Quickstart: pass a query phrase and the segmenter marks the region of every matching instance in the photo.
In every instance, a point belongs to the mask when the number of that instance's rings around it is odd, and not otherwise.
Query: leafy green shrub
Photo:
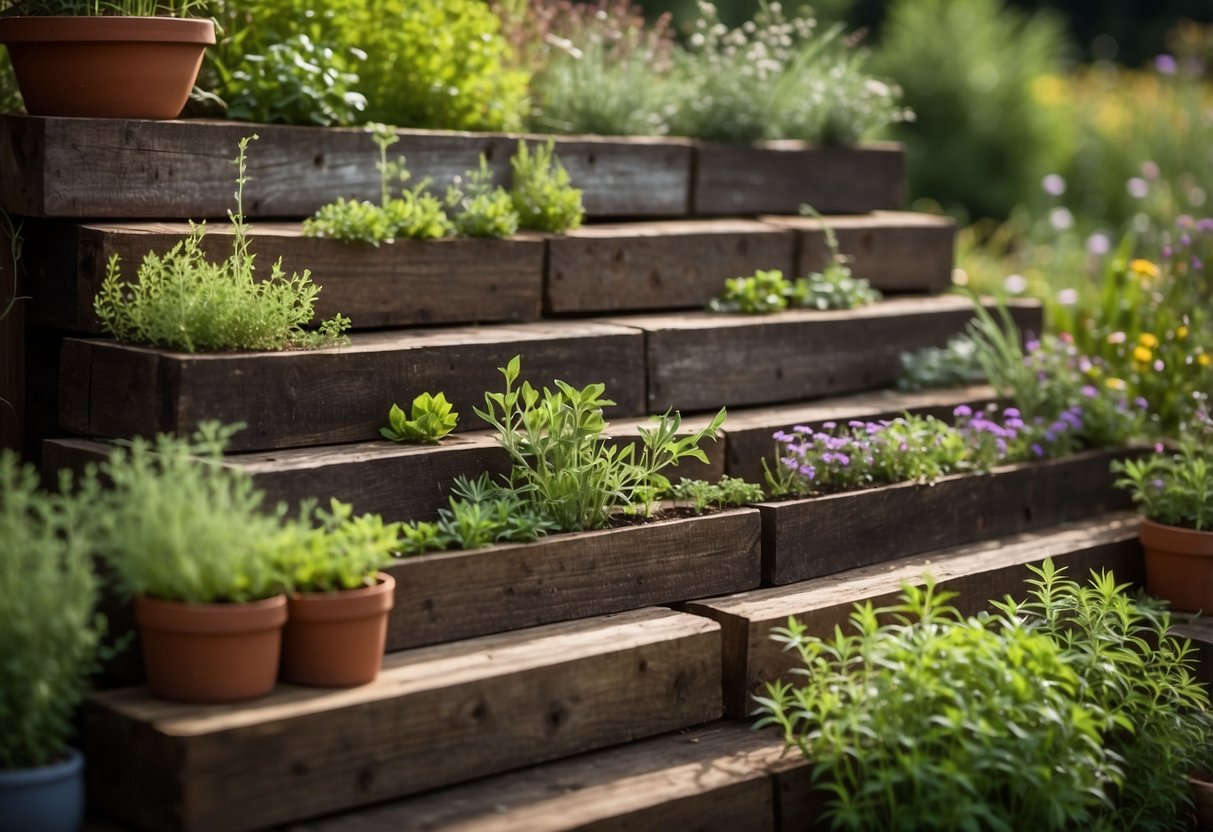
[[[492,173],[488,168],[487,159],[481,154],[479,170],[467,172],[447,189],[446,205],[451,217],[455,233],[461,236],[501,238],[510,236],[517,231],[520,219],[510,195],[505,189],[492,183]]]
[[[1145,517],[1160,523],[1206,531],[1213,530],[1213,445],[1199,442],[1195,437],[1186,437],[1178,452],[1159,454],[1138,459],[1117,460],[1112,463],[1112,471],[1121,475],[1115,485],[1129,490]]]
[[[162,256],[146,254],[139,268],[137,283],[122,282],[118,255],[111,257],[104,280],[93,305],[102,326],[120,341],[145,344],[190,352],[213,350],[279,350],[291,347],[314,348],[340,342],[350,321],[340,315],[322,323],[317,332],[302,329],[312,320],[315,298],[319,291],[307,271],[287,277],[277,261],[268,280],[257,280],[253,256],[248,249],[247,227],[242,211],[243,188],[246,181],[245,150],[255,135],[241,139],[237,161],[238,170],[235,212],[230,214],[234,235],[232,255],[220,263],[209,262],[201,247],[205,225],[193,225],[190,236]]]
[[[693,511],[697,514],[702,514],[709,508],[721,509],[734,506],[740,506],[760,501],[764,498],[762,486],[748,482],[741,478],[725,475],[716,483],[709,483],[703,480],[690,480],[683,478],[675,485],[671,487],[667,495],[670,499],[689,502]]]
[[[901,374],[898,379],[898,388],[906,390],[920,390],[936,388],[947,388],[982,383],[986,380],[986,374],[977,360],[977,347],[972,339],[964,334],[951,337],[945,347],[927,347],[914,352],[902,352],[899,357],[901,365]]]
[[[59,761],[73,730],[72,718],[89,687],[89,676],[95,669],[106,621],[95,612],[99,586],[89,554],[94,541],[90,519],[98,509],[91,501],[96,481],[80,497],[62,496],[71,492],[71,479],[61,479],[61,496],[38,491],[38,471],[20,463],[12,451],[0,453],[0,619],[0,636],[4,659],[0,663],[0,721],[6,728],[0,735],[0,770],[31,768]]]
[[[916,118],[894,130],[906,142],[911,196],[935,199],[947,209],[962,207],[972,217],[1005,217],[1028,195],[1038,194],[1041,178],[1057,169],[1067,147],[1066,123],[1058,113],[1038,105],[1032,94],[1037,79],[1058,69],[1065,39],[1059,22],[1042,14],[1028,16],[999,0],[898,0],[890,5],[875,68],[899,81]]]
[[[763,314],[782,311],[788,307],[793,290],[792,284],[784,277],[781,270],[757,270],[753,275],[726,279],[724,288],[720,294],[709,301],[708,309],[715,312],[738,312],[748,314]]]
[[[439,200],[426,190],[430,184],[428,177],[409,189],[402,189],[398,197],[390,196],[391,182],[406,183],[411,177],[403,157],[393,161],[388,161],[386,149],[400,140],[393,127],[382,124],[372,124],[367,128],[379,150],[379,160],[376,165],[380,175],[381,196],[379,206],[367,201],[350,200],[340,197],[335,201],[321,206],[314,216],[304,221],[303,232],[304,236],[336,239],[352,242],[364,242],[377,246],[382,242],[392,243],[396,238],[415,239],[436,239],[450,235],[452,226]]]
[[[358,121],[367,104],[365,96],[356,91],[359,83],[357,64],[367,56],[356,48],[340,51],[330,46],[315,43],[307,34],[298,33],[278,43],[269,43],[264,54],[244,54],[239,65],[225,77],[221,91],[228,104],[227,114],[230,118],[264,123],[311,124],[324,126],[352,124]]]
[[[1086,829],[1123,774],[1116,758],[1104,751],[1100,730],[1110,726],[1109,715],[1097,703],[1084,701],[1080,673],[1067,661],[1063,646],[1012,616],[964,618],[946,603],[955,594],[938,591],[929,578],[924,587],[904,586],[899,604],[877,611],[870,602],[855,606],[848,634],[839,627],[828,640],[812,636],[794,618],[771,636],[798,655],[803,666],[799,683],[775,682],[758,698],[759,725],[776,725],[812,761],[814,780],[829,797],[824,815],[836,830]]]
[[[458,416],[442,392],[432,396],[426,391],[412,400],[409,418],[398,405],[393,404],[389,412],[389,427],[380,428],[380,433],[384,438],[399,442],[420,442],[434,444],[453,430],[457,424]]]
[[[1105,756],[1120,766],[1125,775],[1111,795],[1112,805],[1096,805],[1096,820],[1089,828],[1150,832],[1185,828],[1191,799],[1187,783],[1189,773],[1208,770],[1213,757],[1213,726],[1207,691],[1193,676],[1198,657],[1190,643],[1171,635],[1168,616],[1139,605],[1128,594],[1130,584],[1117,584],[1111,572],[1093,573],[1085,586],[1063,577],[1064,570],[1047,560],[1033,571],[1029,601],[1020,604],[1009,598],[994,605],[1009,619],[1022,622],[1031,632],[1048,637],[1061,648],[1064,661],[1077,672],[1082,683],[1079,690],[1081,704],[1105,714],[1101,728]]]
[[[521,228],[556,233],[562,233],[579,227],[584,217],[581,191],[571,186],[569,174],[555,155],[553,140],[538,146],[532,154],[525,142],[520,140],[517,151],[511,159],[513,177],[510,194]]]
[[[708,309],[717,312],[736,312],[748,314],[765,314],[782,311],[790,307],[823,310],[849,309],[876,302],[882,297],[866,279],[853,278],[849,268],[836,262],[830,264],[822,271],[789,282],[779,270],[757,270],[754,275],[727,279],[721,293],[709,301]]]
[[[239,602],[271,597],[283,591],[284,579],[277,562],[278,548],[288,541],[281,525],[282,513],[263,513],[263,494],[254,487],[251,475],[241,469],[221,465],[222,450],[234,429],[205,424],[189,441],[162,434],[153,441],[139,438],[113,452],[100,467],[100,474],[114,485],[93,509],[99,518],[97,546],[125,594],[192,603]]]
[[[353,517],[352,507],[333,498],[328,511],[306,505],[298,521],[286,525],[282,540],[276,548],[276,567],[281,570],[285,585],[294,592],[329,592],[355,589],[374,584],[377,572],[392,561],[392,553],[399,548],[398,524],[388,524],[376,513]]]
[[[500,23],[487,4],[476,0],[384,0],[375,3],[357,2],[335,21],[341,42],[364,50],[369,56],[360,73],[363,82],[359,90],[368,96],[367,117],[404,126],[468,130],[519,130],[525,112],[528,74],[510,67],[510,49],[500,33]]]
[[[721,410],[708,426],[685,437],[675,438],[682,424],[677,412],[659,417],[653,429],[641,429],[640,451],[633,445],[612,445],[605,443],[603,408],[615,403],[603,397],[604,385],[590,384],[580,390],[558,379],[554,389],[535,390],[527,381],[516,387],[520,374],[520,358],[516,355],[501,371],[506,383],[503,393],[485,393],[485,409],[475,413],[498,432],[498,440],[513,462],[507,484],[538,514],[554,520],[560,530],[571,531],[604,527],[613,513],[620,510],[650,513],[655,499],[671,485],[661,471],[687,457],[707,461],[699,445],[705,438],[714,438],[725,418],[725,410]]]

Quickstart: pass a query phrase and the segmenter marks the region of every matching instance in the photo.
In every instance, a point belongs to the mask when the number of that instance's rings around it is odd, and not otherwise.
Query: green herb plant
[[[715,312],[736,312],[748,314],[764,314],[787,310],[792,292],[792,285],[783,275],[782,270],[773,270],[758,270],[752,275],[726,279],[722,293],[709,301],[708,308]]]
[[[397,239],[435,239],[447,236],[452,232],[452,225],[437,197],[427,191],[431,180],[423,179],[411,188],[402,189],[399,196],[391,197],[392,182],[406,183],[411,177],[403,157],[393,161],[388,161],[387,150],[400,139],[393,127],[383,124],[372,124],[367,127],[380,153],[376,167],[380,175],[380,201],[379,205],[363,200],[348,200],[342,197],[320,207],[314,216],[304,221],[303,230],[305,236],[373,244],[390,243]]]
[[[316,42],[306,33],[296,33],[279,42],[268,44],[263,54],[245,53],[232,71],[217,63],[221,92],[228,102],[227,113],[228,118],[257,122],[328,126],[352,124],[358,121],[367,104],[365,96],[357,90],[359,82],[356,66],[366,59],[366,53],[354,47],[344,50]]]
[[[1112,471],[1121,476],[1115,481],[1118,487],[1129,490],[1144,516],[1159,523],[1205,531],[1213,531],[1213,446],[1192,436],[1186,436],[1178,450],[1135,459],[1117,460],[1112,463]]]
[[[259,280],[249,248],[248,227],[243,214],[243,191],[247,180],[246,151],[255,134],[241,139],[237,158],[236,209],[228,212],[233,232],[232,252],[224,261],[211,262],[202,250],[206,224],[191,225],[191,234],[163,255],[147,254],[139,267],[137,283],[122,281],[119,257],[115,254],[108,263],[106,276],[93,303],[102,326],[119,340],[190,352],[226,350],[280,350],[292,347],[313,348],[341,344],[350,320],[338,314],[311,332],[303,328],[312,321],[315,300],[320,288],[312,282],[308,271],[286,277],[280,260],[273,265],[269,279]]]
[[[977,360],[977,348],[972,338],[965,334],[951,337],[945,347],[927,347],[914,352],[904,352],[900,353],[901,374],[898,379],[898,388],[905,390],[917,390],[958,387],[986,382],[986,374]]]
[[[487,159],[481,153],[478,171],[469,170],[448,188],[446,196],[446,206],[456,234],[466,237],[502,238],[510,236],[518,230],[520,219],[509,192],[499,186],[494,186],[492,174],[488,167]]]
[[[413,521],[403,525],[401,553],[407,556],[454,547],[466,550],[480,548],[497,543],[532,541],[557,529],[555,522],[541,514],[515,491],[501,484],[494,483],[488,473],[475,479],[459,476],[455,478],[447,508],[440,509],[438,521]]]
[[[458,413],[454,412],[442,391],[435,395],[425,392],[413,399],[408,417],[398,405],[393,404],[389,412],[389,427],[380,428],[380,433],[384,438],[399,442],[418,442],[435,444],[454,429],[458,420]]]
[[[672,500],[688,502],[695,514],[702,514],[710,508],[717,509],[744,505],[761,501],[764,497],[762,486],[748,482],[744,479],[725,475],[716,484],[701,480],[691,480],[684,478],[670,488],[666,496]]]
[[[203,0],[0,0],[0,12],[6,15],[35,16],[98,16],[107,15],[149,17],[153,16],[176,17],[189,17],[197,10],[202,10],[205,5]]]
[[[21,464],[13,452],[0,452],[0,629],[4,659],[0,663],[0,721],[6,728],[0,735],[0,771],[45,766],[61,759],[73,730],[73,715],[89,688],[89,677],[96,669],[106,622],[96,611],[100,585],[90,558],[96,481],[88,477],[79,496],[72,496],[72,478],[61,474],[59,495],[40,491],[35,467]]]
[[[304,506],[297,521],[285,525],[282,539],[276,548],[277,568],[281,570],[285,585],[294,592],[330,592],[355,589],[374,585],[378,571],[392,561],[392,555],[400,546],[398,531],[399,524],[385,523],[379,514],[354,515],[351,505],[332,499],[328,511],[309,504]]]
[[[519,228],[555,233],[563,233],[579,227],[584,217],[581,191],[571,186],[568,172],[556,156],[553,141],[537,146],[532,153],[525,141],[520,140],[517,151],[511,159],[513,177],[510,195],[519,218]]]
[[[792,306],[800,308],[810,308],[824,311],[832,309],[849,309],[877,302],[881,297],[880,292],[872,288],[869,281],[854,277],[849,264],[849,258],[841,252],[837,236],[821,214],[809,204],[801,204],[799,211],[800,215],[814,217],[820,224],[829,252],[829,260],[821,272],[815,272],[797,280],[792,288]]]
[[[1105,757],[1123,769],[1124,776],[1109,796],[1113,801],[1095,805],[1095,821],[1087,828],[1147,832],[1185,828],[1191,799],[1186,777],[1193,772],[1208,771],[1213,757],[1213,718],[1210,714],[1208,693],[1194,675],[1198,658],[1191,644],[1172,635],[1168,615],[1143,605],[1129,596],[1130,584],[1118,584],[1110,572],[1093,572],[1085,586],[1064,577],[1064,569],[1046,559],[1040,567],[1033,567],[1028,600],[1021,603],[1009,597],[994,605],[1007,620],[1019,622],[1034,634],[1046,636],[1061,648],[1063,660],[1079,674],[1079,704],[1103,714],[1101,730]]]
[[[800,658],[795,680],[768,683],[765,696],[756,697],[760,726],[773,725],[812,762],[814,783],[828,797],[824,816],[836,830],[1086,829],[1124,775],[1115,758],[1104,751],[1100,735],[1108,716],[1098,704],[1082,701],[1082,679],[1055,641],[1010,616],[965,618],[948,603],[955,594],[939,590],[929,577],[923,586],[904,585],[898,604],[877,610],[870,602],[854,606],[848,633],[838,626],[830,637],[818,638],[794,618],[771,636]]]
[[[599,383],[579,389],[558,380],[554,389],[537,390],[525,381],[518,385],[521,370],[520,357],[516,356],[501,371],[505,381],[504,392],[485,394],[485,407],[475,413],[498,432],[498,441],[513,462],[507,485],[539,514],[552,519],[561,531],[601,528],[619,511],[650,515],[658,495],[670,489],[670,482],[662,472],[685,458],[707,461],[699,443],[714,437],[726,418],[722,408],[707,427],[678,439],[682,421],[676,412],[657,417],[654,428],[641,428],[639,450],[632,444],[617,445],[606,442],[603,408],[615,403],[603,397],[605,386]]]
[[[246,471],[222,465],[222,450],[236,428],[207,423],[188,440],[160,434],[154,441],[138,438],[114,451],[99,468],[100,475],[114,485],[91,510],[98,516],[97,549],[114,574],[119,588],[125,595],[145,595],[162,600],[195,603],[242,602],[268,598],[283,591],[285,580],[278,563],[278,551],[291,537],[282,528],[283,507],[269,512],[263,505],[263,497]]]

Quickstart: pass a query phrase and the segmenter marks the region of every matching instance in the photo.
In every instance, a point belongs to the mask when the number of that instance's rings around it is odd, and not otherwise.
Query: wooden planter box
[[[352,320],[353,329],[436,324],[479,323],[534,320],[540,316],[545,243],[537,234],[500,240],[482,239],[402,240],[382,246],[303,237],[300,223],[260,222],[250,225],[250,250],[256,255],[257,274],[267,279],[279,257],[286,275],[310,270],[313,281],[322,288],[316,300],[316,320],[324,320],[339,312]],[[23,260],[31,286],[38,286],[29,303],[30,322],[80,332],[101,333],[93,306],[112,254],[120,256],[124,280],[135,283],[139,265],[146,252],[164,253],[190,232],[184,223],[70,224],[28,222]],[[209,225],[202,249],[216,261],[231,253],[231,226],[217,221]]]
[[[736,509],[713,514],[593,531],[552,535],[532,543],[499,545],[477,550],[434,553],[402,560],[388,569],[397,580],[396,603],[390,617],[387,649],[391,651],[551,623],[741,591],[759,586],[759,514],[754,509]]]
[[[380,195],[378,152],[366,129],[329,128],[252,124],[229,121],[147,121],[91,119],[51,119],[10,115],[0,120],[0,209],[31,217],[150,219],[225,218],[231,205],[237,141],[255,131],[261,138],[249,147],[245,211],[247,217],[304,217],[337,197],[377,200]],[[691,142],[680,139],[557,137],[557,151],[591,216],[686,216],[693,151]],[[499,182],[506,180],[519,135],[399,130],[400,141],[389,149],[393,157],[404,155],[415,182],[429,176],[440,193],[455,176],[478,167],[482,152]],[[547,141],[547,136],[527,136],[531,141]]]
[[[822,147],[794,141],[773,141],[754,146],[704,143],[697,148],[693,208],[696,215],[796,214],[806,202],[822,214],[851,214],[900,209],[905,201],[905,153],[902,144],[873,142],[851,147]]]
[[[1113,487],[1109,464],[1130,454],[1124,449],[1091,451],[1057,459],[999,467],[987,474],[955,474],[928,485],[905,483],[813,498],[761,504],[763,536],[763,584],[783,585],[983,539],[993,539],[1129,506],[1131,502],[1128,492]]]
[[[797,618],[812,636],[831,638],[837,626],[846,629],[854,604],[869,601],[877,608],[895,603],[904,583],[921,584],[926,573],[933,576],[940,587],[961,593],[952,603],[966,616],[988,608],[988,603],[1009,594],[1023,599],[1030,573],[1026,567],[1050,557],[1074,579],[1083,581],[1091,569],[1111,569],[1118,580],[1137,584],[1144,578],[1136,518],[1123,512],[1002,539],[998,542],[969,544],[863,567],[801,583],[760,589],[725,597],[688,603],[686,610],[718,620],[722,627],[726,714],[733,718],[745,718],[755,708],[751,696],[762,691],[765,684],[781,678],[794,683],[798,680],[792,672],[799,658],[770,637],[775,628],[786,626],[789,617]]]
[[[691,412],[727,405],[754,405],[801,400],[892,386],[900,374],[899,353],[944,344],[950,337],[963,331],[973,312],[970,300],[952,295],[926,298],[898,298],[851,310],[796,310],[766,315],[695,313],[607,318],[605,322],[644,330],[648,372],[648,412],[662,412],[668,408]],[[1039,331],[1040,309],[1035,303],[1019,303],[1011,309],[1021,329]]]
[[[248,425],[233,437],[231,452],[351,442],[378,437],[393,400],[404,406],[422,391],[443,392],[461,415],[461,428],[475,424],[472,406],[483,407],[484,392],[502,387],[501,367],[515,354],[522,354],[525,377],[542,384],[558,378],[575,385],[603,382],[617,406],[607,410],[610,416],[644,413],[643,335],[637,330],[585,322],[569,322],[490,327],[354,334],[350,346],[308,351],[184,354],[95,340],[64,340],[60,378],[60,427],[73,432],[107,438],[122,438],[166,432],[188,433],[206,419]]]

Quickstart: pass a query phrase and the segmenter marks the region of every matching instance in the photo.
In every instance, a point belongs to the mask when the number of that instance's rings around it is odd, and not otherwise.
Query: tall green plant
[[[663,470],[689,458],[707,461],[699,445],[705,439],[714,437],[726,418],[722,408],[707,427],[678,439],[681,421],[677,412],[658,417],[654,428],[640,430],[641,446],[607,444],[604,435],[606,424],[602,409],[615,403],[603,397],[604,384],[591,384],[579,389],[557,379],[554,389],[537,390],[525,381],[518,385],[521,371],[520,357],[515,355],[501,371],[506,384],[503,393],[486,393],[484,410],[476,409],[476,414],[498,432],[498,440],[513,462],[508,485],[541,515],[552,518],[562,530],[571,531],[603,527],[615,511],[625,510],[649,513],[657,496],[671,488]]]
[[[75,710],[89,688],[88,676],[95,671],[106,620],[95,612],[100,587],[89,556],[94,540],[92,519],[96,514],[96,481],[88,478],[80,495],[71,497],[72,481],[65,473],[61,478],[59,495],[38,491],[38,472],[31,466],[22,465],[11,451],[0,452],[0,645],[0,725],[0,770],[37,767],[57,761],[65,752]]]

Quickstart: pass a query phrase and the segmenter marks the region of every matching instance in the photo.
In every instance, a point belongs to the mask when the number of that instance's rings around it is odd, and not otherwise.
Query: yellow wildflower
[[[1189,330],[1187,326],[1182,325],[1177,328],[1176,333],[1176,338],[1179,340],[1183,340],[1187,338],[1189,334]]]
[[[1067,96],[1066,82],[1059,76],[1051,74],[1042,74],[1033,79],[1030,86],[1032,97],[1039,103],[1046,106],[1057,106],[1065,103]]]
[[[1158,338],[1152,334],[1147,332],[1141,334],[1138,340],[1140,345],[1148,349],[1152,349],[1158,346]]]
[[[1213,363],[1213,358],[1207,353],[1201,353],[1196,359],[1199,366],[1206,367]]]
[[[1143,346],[1139,346],[1134,349],[1133,354],[1134,360],[1140,363],[1145,364],[1151,361],[1153,357],[1151,350]]]
[[[1158,266],[1149,260],[1141,259],[1135,259],[1130,262],[1129,267],[1131,271],[1143,277],[1147,277],[1151,279],[1157,279],[1160,275],[1160,270]]]
[[[1114,377],[1106,379],[1106,384],[1109,389],[1120,391],[1124,391],[1127,387],[1126,382],[1122,379]]]

